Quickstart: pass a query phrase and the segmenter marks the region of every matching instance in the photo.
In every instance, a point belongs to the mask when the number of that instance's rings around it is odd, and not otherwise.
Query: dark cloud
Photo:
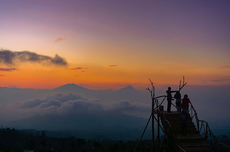
[[[15,65],[13,64],[17,61],[24,62],[39,63],[45,65],[50,65],[65,66],[67,65],[67,61],[63,58],[56,54],[54,57],[46,56],[47,55],[42,55],[32,52],[27,51],[15,52],[8,50],[0,50],[0,63],[7,65]]]
[[[57,43],[62,41],[66,39],[64,38],[58,38],[52,42]]]
[[[18,69],[14,68],[0,68],[0,71],[5,71],[10,72]]]
[[[119,65],[117,65],[108,65],[108,67],[115,67]]]

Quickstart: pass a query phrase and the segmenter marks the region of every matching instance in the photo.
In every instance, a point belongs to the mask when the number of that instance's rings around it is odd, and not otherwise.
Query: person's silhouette
[[[183,111],[188,112],[189,107],[189,103],[191,103],[191,101],[189,99],[187,94],[185,94],[183,99],[182,102],[182,107]]]
[[[171,105],[172,97],[171,93],[176,92],[178,91],[171,91],[171,87],[168,87],[168,90],[166,91],[167,95],[168,106],[167,107],[167,112],[171,112]]]
[[[177,111],[180,112],[181,112],[181,95],[179,91],[178,90],[174,96],[175,100],[176,98],[176,103]]]

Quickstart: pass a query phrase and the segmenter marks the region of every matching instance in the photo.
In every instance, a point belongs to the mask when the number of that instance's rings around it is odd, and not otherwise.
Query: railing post
[[[200,134],[200,130],[199,121],[197,117],[197,113],[196,115],[196,119],[198,131]]]

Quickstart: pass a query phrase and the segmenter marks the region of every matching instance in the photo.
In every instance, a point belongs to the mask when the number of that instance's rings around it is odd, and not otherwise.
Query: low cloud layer
[[[67,65],[67,61],[63,58],[56,54],[54,57],[47,56],[45,55],[41,55],[34,52],[26,51],[16,52],[9,50],[2,50],[4,49],[0,50],[0,64],[4,64],[8,66],[10,66],[14,65],[17,61],[22,62],[38,63],[44,65],[49,66],[47,65],[65,66]]]
[[[36,111],[35,109],[43,111],[45,110],[47,113],[52,112],[60,114],[64,114],[85,113],[92,113],[111,112],[117,112],[136,111],[142,112],[148,110],[149,110],[149,106],[145,106],[132,104],[128,101],[121,101],[113,103],[107,103],[103,102],[98,99],[87,99],[80,97],[82,96],[72,94],[64,95],[59,93],[54,96],[50,97],[49,97],[43,100],[38,99],[31,101],[27,101],[19,104],[19,107],[24,110],[33,109]]]
[[[32,101],[28,101],[20,104],[20,108],[31,108],[40,107],[45,108],[53,106],[58,106],[59,108],[62,104],[62,103],[70,101],[80,100],[84,101],[85,99],[80,96],[71,94],[67,95],[63,95],[59,93],[54,96],[50,97],[49,97],[43,100],[37,99]]]
[[[138,95],[137,91],[133,92],[127,92],[127,88],[117,91],[105,90],[106,94],[98,95],[103,90],[97,91],[92,91],[85,96],[79,92],[81,91],[70,87],[74,90],[71,95],[71,91],[65,91],[69,89],[67,89],[63,92],[60,90],[53,92],[54,90],[44,96],[39,95],[30,99],[25,99],[21,100],[19,99],[25,96],[29,96],[35,92],[27,94],[23,94],[22,89],[14,89],[14,96],[18,97],[11,102],[3,102],[4,97],[1,95],[0,106],[0,124],[7,124],[9,121],[21,119],[36,115],[45,115],[45,114],[71,117],[72,116],[81,116],[81,114],[86,115],[90,117],[97,116],[103,116],[108,115],[115,116],[121,114],[132,115],[134,116],[148,118],[151,111],[151,98],[144,98],[140,93],[141,100],[135,100],[139,97],[135,95],[135,99],[131,98],[127,98],[123,95],[124,91],[129,96],[134,96],[134,94]],[[190,99],[190,100],[197,111],[199,119],[208,121],[213,128],[215,123],[217,121],[224,121],[229,120],[229,113],[228,109],[229,105],[229,100],[228,96],[229,94],[230,86],[191,86],[187,85],[181,92],[182,96],[187,93]],[[157,95],[166,95],[165,91],[167,90],[168,86],[163,86],[161,87],[156,87]],[[164,109],[167,109],[167,101],[163,102]],[[144,95],[150,97],[150,95],[147,91]],[[179,86],[171,86],[174,90]],[[2,88],[2,92],[7,89]],[[95,96],[88,96],[94,94],[96,92]],[[172,106],[172,110],[175,110],[174,106]],[[15,94],[18,90],[19,94]],[[163,100],[159,99],[159,103]],[[121,98],[116,98],[117,95]],[[173,105],[176,102],[173,100]],[[12,96],[10,92],[9,97]],[[116,96],[111,95],[115,93]],[[50,97],[44,97],[48,95]],[[11,90],[8,91],[12,92]]]
[[[44,99],[39,99],[28,101],[12,103],[1,103],[0,108],[1,122],[14,120],[21,119],[31,116],[36,115],[50,114],[53,115],[66,115],[85,114],[89,115],[112,114],[110,113],[117,114],[122,113],[143,112],[150,111],[151,106],[143,104],[133,103],[129,101],[120,101],[110,102],[102,101],[99,99],[87,99],[77,95],[71,93],[66,95],[58,93],[56,95],[48,97]]]

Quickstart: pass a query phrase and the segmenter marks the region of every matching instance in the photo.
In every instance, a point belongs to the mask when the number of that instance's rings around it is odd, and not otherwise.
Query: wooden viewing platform
[[[172,128],[173,134],[173,135],[176,139],[178,145],[187,152],[214,152],[214,150],[211,145],[210,141],[200,135],[192,121],[192,119],[188,113],[187,118],[187,122],[186,135],[183,135],[182,132],[182,127],[181,123],[180,118],[181,113],[176,111],[169,112],[165,111],[159,111],[159,113],[164,130],[167,130],[169,127],[168,123],[164,121],[164,117],[168,120]]]
[[[175,111],[168,112],[163,110],[163,103],[168,96],[172,96],[171,93],[174,92],[180,92],[181,90],[186,84],[183,76],[183,83],[180,82],[178,91],[171,91],[170,86],[167,91],[167,95],[155,96],[155,88],[152,81],[150,80],[153,89],[147,88],[151,94],[152,104],[152,109],[151,114],[146,125],[138,143],[134,151],[137,152],[138,147],[148,126],[151,121],[152,123],[152,147],[151,152],[155,151],[164,152],[178,151],[179,152],[230,152],[230,147],[220,142],[212,132],[209,126],[208,122],[199,119],[196,111],[191,102],[188,110],[186,125],[186,134],[182,134],[182,123],[180,120],[181,112]],[[164,138],[162,142],[161,141],[160,133],[160,129],[164,134]],[[158,124],[155,131],[155,121]],[[172,102],[171,105],[177,108]],[[157,134],[155,137],[155,132]]]

